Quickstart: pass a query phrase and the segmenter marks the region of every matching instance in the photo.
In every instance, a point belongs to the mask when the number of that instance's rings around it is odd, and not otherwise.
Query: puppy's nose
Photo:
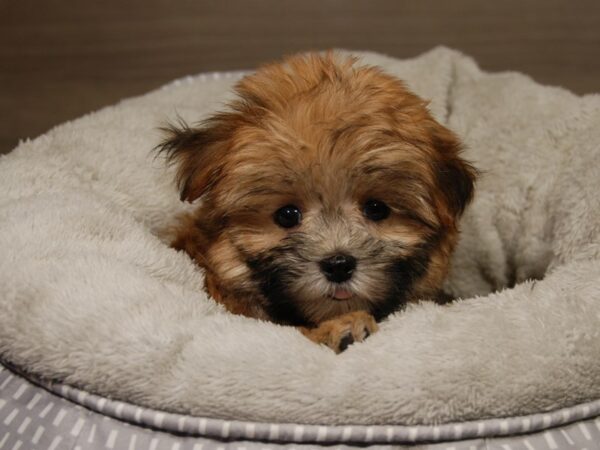
[[[321,260],[319,264],[322,272],[329,281],[341,283],[351,278],[355,268],[356,268],[356,259],[350,255],[338,254],[331,257]]]

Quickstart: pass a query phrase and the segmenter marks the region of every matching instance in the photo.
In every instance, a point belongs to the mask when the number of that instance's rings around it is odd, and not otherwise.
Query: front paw
[[[322,322],[315,328],[310,329],[302,328],[301,331],[304,335],[313,341],[320,344],[325,344],[338,354],[342,352],[355,342],[360,342],[378,330],[377,325],[373,316],[363,311],[356,311]]]

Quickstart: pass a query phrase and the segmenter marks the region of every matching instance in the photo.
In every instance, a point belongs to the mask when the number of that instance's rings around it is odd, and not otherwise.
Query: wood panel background
[[[600,92],[600,2],[596,0],[558,1],[503,0],[499,1],[471,0],[205,0],[198,1],[140,0],[103,1],[80,0],[0,0],[0,153],[9,151],[21,138],[38,136],[54,125],[115,102],[121,98],[143,93],[177,77],[204,71],[251,68],[262,62],[296,51],[334,47],[374,50],[401,57],[413,56],[437,45],[446,45],[470,53],[487,70],[518,70],[529,74],[542,83],[562,85],[578,93]]]

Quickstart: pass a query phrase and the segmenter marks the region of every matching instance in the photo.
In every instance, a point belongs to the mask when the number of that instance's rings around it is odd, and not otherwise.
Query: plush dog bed
[[[462,54],[441,47],[414,59],[402,61],[364,52],[361,58],[402,78],[418,94],[431,100],[431,112],[464,139],[467,157],[482,171],[475,199],[463,217],[461,238],[445,290],[464,299],[445,307],[423,302],[387,319],[378,334],[338,355],[309,341],[293,329],[228,314],[202,293],[202,274],[185,254],[173,251],[160,238],[176,214],[191,207],[179,202],[171,171],[149,151],[161,140],[157,127],[179,115],[192,123],[221,108],[240,73],[203,75],[180,80],[161,89],[60,126],[0,158],[0,355],[5,366],[0,376],[0,449],[18,445],[60,448],[192,448],[196,445],[282,445],[288,442],[355,445],[429,442],[430,448],[443,448],[448,440],[456,448],[597,448],[600,436],[600,366],[600,97],[578,97],[564,90],[540,86],[519,73],[486,74]],[[519,438],[491,437],[527,433]]]

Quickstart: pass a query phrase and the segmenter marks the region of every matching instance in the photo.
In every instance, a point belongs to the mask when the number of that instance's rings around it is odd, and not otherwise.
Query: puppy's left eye
[[[280,226],[284,228],[291,228],[299,224],[301,220],[302,216],[300,209],[294,205],[287,205],[278,209],[274,214],[274,221]]]
[[[366,201],[363,207],[363,213],[366,218],[372,221],[380,221],[385,219],[389,216],[390,212],[390,208],[383,202],[375,199],[371,199]]]

